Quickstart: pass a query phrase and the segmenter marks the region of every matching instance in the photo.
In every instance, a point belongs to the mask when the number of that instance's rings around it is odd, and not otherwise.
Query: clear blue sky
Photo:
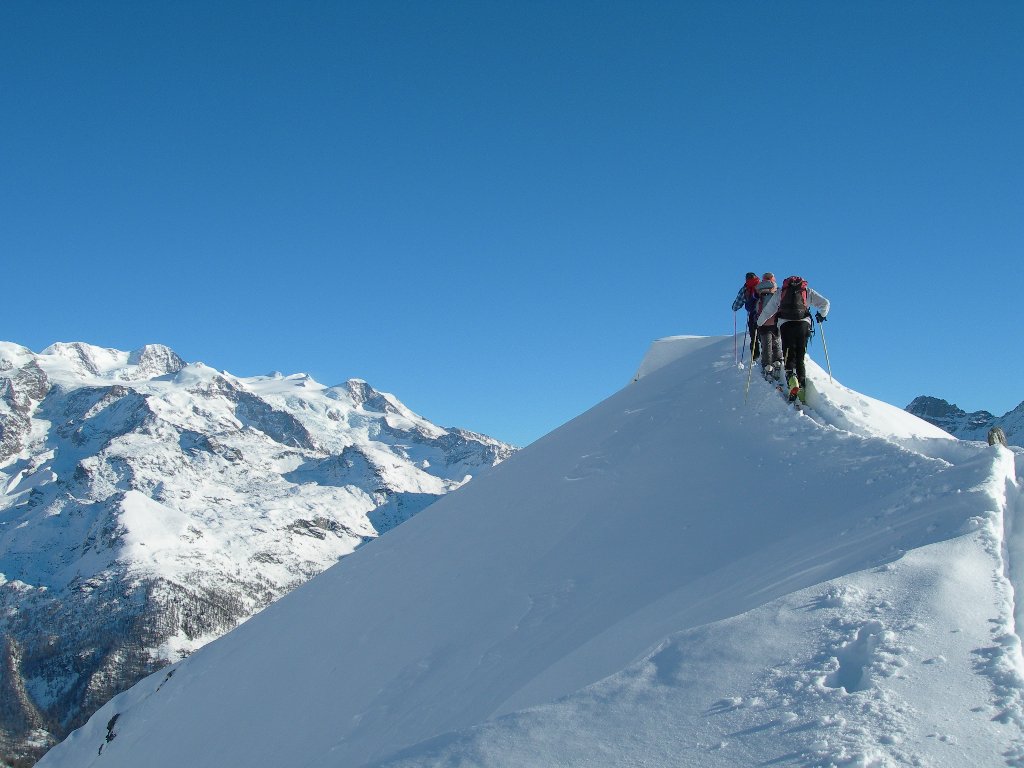
[[[1001,413],[1024,400],[1022,299],[1024,231],[1024,4],[1017,2],[226,2],[6,2],[0,4],[0,251],[4,268],[1,338],[39,350],[58,339],[128,349],[153,341],[238,375],[305,371],[329,385],[356,376],[396,395],[427,418],[526,444],[627,384],[651,340],[672,334],[732,334],[731,302],[746,270],[802,274],[834,304],[826,332],[834,374],[849,386],[901,406],[922,393]]]

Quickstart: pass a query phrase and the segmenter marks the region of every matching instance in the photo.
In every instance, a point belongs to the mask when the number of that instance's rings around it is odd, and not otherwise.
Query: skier
[[[751,345],[750,350],[752,357],[758,355],[758,346],[756,314],[757,296],[755,290],[759,282],[756,274],[748,271],[744,283],[739,290],[731,307],[734,313],[744,306],[748,312],[747,325]]]
[[[761,365],[762,373],[766,378],[771,377],[777,380],[781,379],[783,364],[783,355],[779,330],[774,315],[763,325],[759,325],[757,330],[761,353]],[[755,313],[759,317],[764,308],[777,291],[777,286],[773,272],[765,272],[756,289],[758,300]]]
[[[819,309],[814,318],[820,323],[824,322],[829,312],[830,303],[827,299],[808,287],[806,279],[794,275],[785,279],[781,289],[768,300],[758,318],[758,326],[764,326],[774,317],[780,332],[790,402],[798,397],[803,401],[805,397],[805,357],[807,344],[812,331],[810,305]]]

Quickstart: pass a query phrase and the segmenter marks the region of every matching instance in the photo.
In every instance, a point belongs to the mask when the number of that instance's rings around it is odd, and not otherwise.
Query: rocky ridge
[[[906,406],[907,411],[961,439],[986,441],[989,430],[994,427],[1000,427],[1004,432],[1010,444],[1021,445],[1024,440],[1024,402],[1002,416],[998,417],[984,410],[969,413],[943,399],[930,396],[919,396]]]

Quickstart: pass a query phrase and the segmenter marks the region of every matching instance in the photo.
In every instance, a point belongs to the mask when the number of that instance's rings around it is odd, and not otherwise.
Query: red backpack
[[[753,313],[756,309],[758,298],[756,288],[760,281],[755,277],[747,280],[744,285],[745,293],[745,299],[744,306],[748,313]]]
[[[803,320],[810,317],[807,299],[807,281],[798,276],[792,276],[785,279],[782,285],[779,306],[776,317],[783,320]]]

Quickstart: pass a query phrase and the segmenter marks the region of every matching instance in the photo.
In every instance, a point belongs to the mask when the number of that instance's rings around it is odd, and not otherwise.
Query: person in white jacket
[[[792,276],[784,280],[780,290],[775,293],[763,308],[757,320],[758,328],[763,327],[774,319],[779,329],[786,371],[786,379],[789,383],[791,400],[801,394],[805,384],[805,359],[807,344],[812,330],[810,306],[817,308],[815,316],[819,323],[824,322],[830,309],[830,301],[809,287],[800,276]]]

